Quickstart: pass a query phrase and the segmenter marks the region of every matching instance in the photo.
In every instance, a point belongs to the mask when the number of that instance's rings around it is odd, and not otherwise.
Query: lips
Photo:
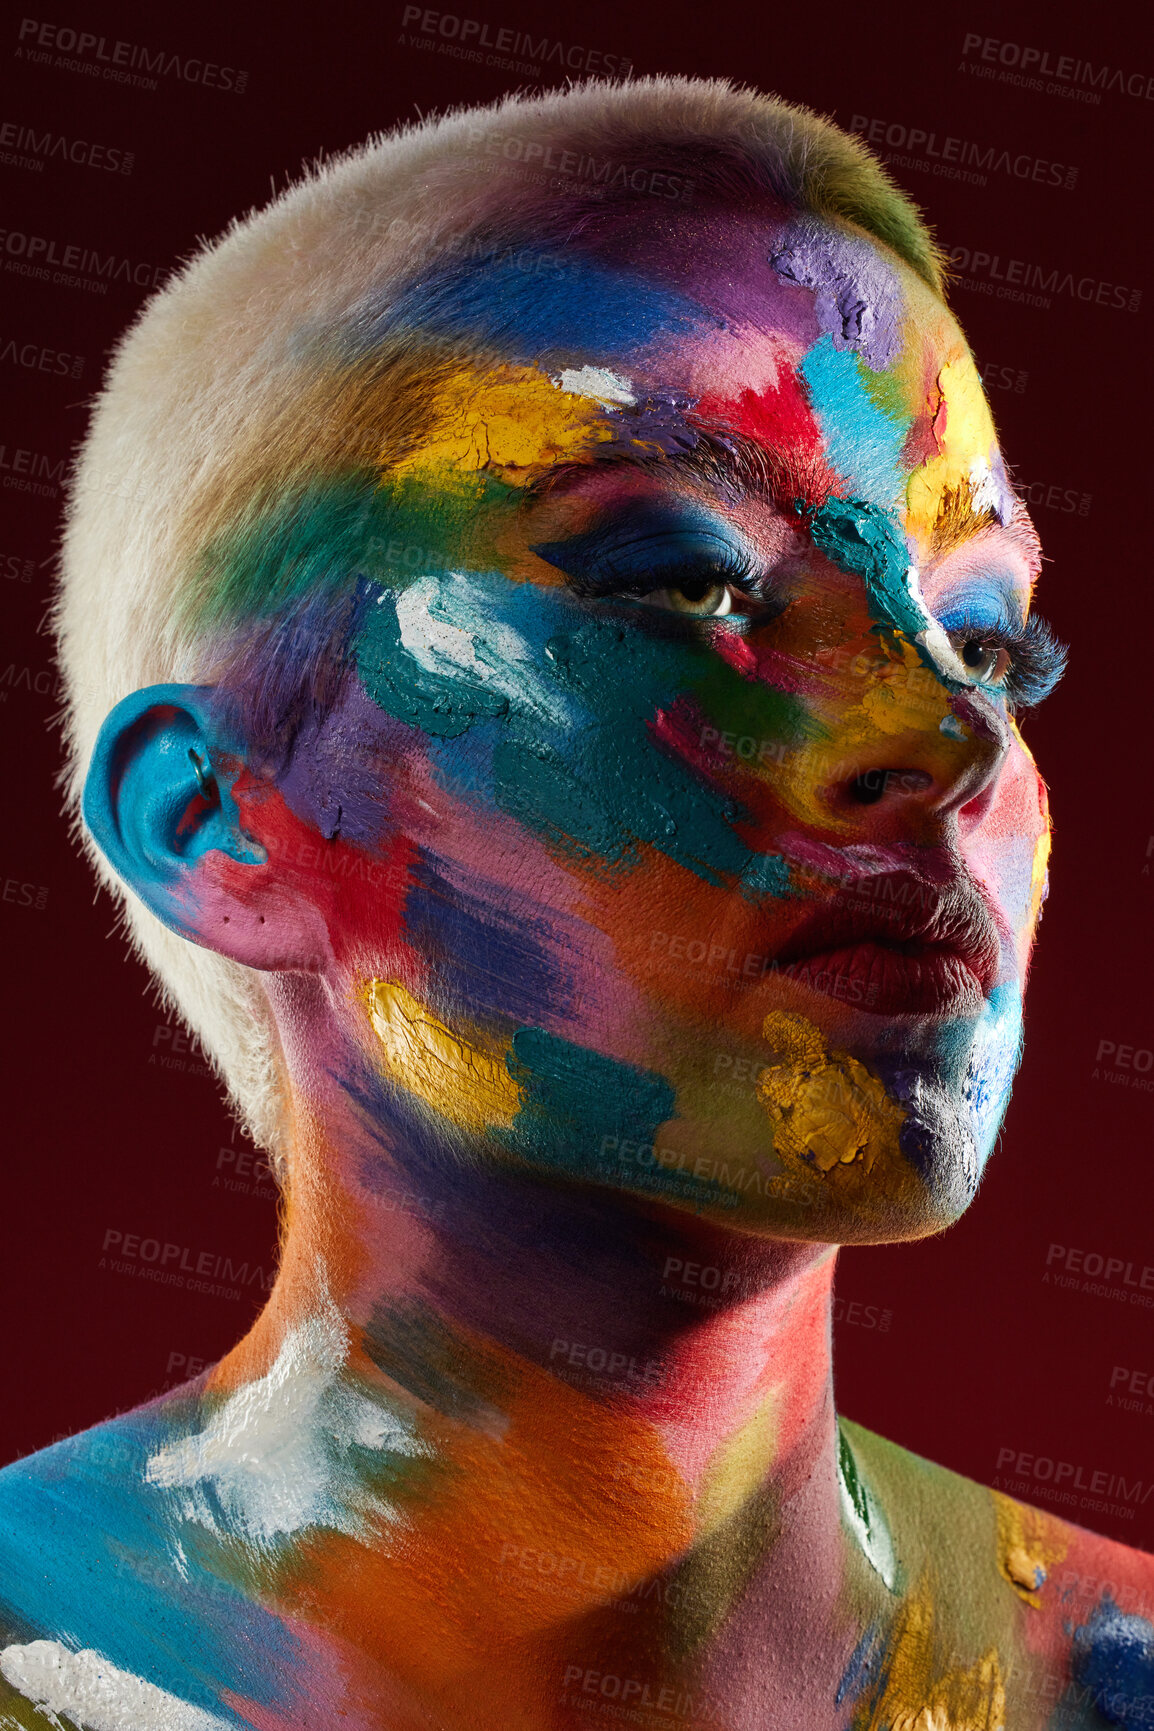
[[[908,870],[864,875],[844,880],[831,897],[802,921],[776,955],[778,973],[849,1005],[883,1015],[946,1015],[976,1012],[996,981],[1000,952],[997,928],[975,885],[962,878],[936,884]]]

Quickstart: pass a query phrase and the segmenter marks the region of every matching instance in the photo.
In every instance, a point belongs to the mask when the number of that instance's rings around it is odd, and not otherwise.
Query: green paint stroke
[[[377,468],[361,467],[337,475],[299,476],[252,499],[243,512],[202,551],[193,575],[188,606],[191,622],[200,627],[227,626],[243,620],[268,618],[284,610],[350,589],[361,575],[395,588],[417,576],[461,568],[464,548],[475,545],[490,507],[503,504],[512,490],[505,482],[485,476],[452,494],[409,479],[383,485]]]
[[[839,1423],[838,1438],[838,1475],[843,1515],[867,1559],[892,1593],[898,1589],[899,1569],[892,1537],[880,1505],[862,1476],[848,1438]]]

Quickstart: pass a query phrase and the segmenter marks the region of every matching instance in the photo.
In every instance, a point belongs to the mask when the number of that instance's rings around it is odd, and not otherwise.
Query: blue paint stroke
[[[359,321],[358,347],[371,348],[398,330],[470,341],[499,349],[506,358],[533,364],[545,356],[593,355],[600,360],[648,345],[663,334],[688,335],[706,325],[722,325],[683,295],[658,287],[644,277],[569,254],[557,259],[558,268],[529,272],[508,257],[447,266],[410,285],[395,300]]]
[[[1071,1671],[1077,1683],[1093,1695],[1094,1706],[1108,1724],[1123,1727],[1125,1731],[1154,1731],[1154,1627],[1148,1619],[1134,1614],[1124,1614],[1107,1592],[1095,1608],[1088,1622],[1075,1630],[1071,1654]]]
[[[869,395],[857,356],[838,347],[832,337],[826,334],[809,350],[800,367],[822,433],[831,466],[843,478],[854,495],[883,510],[891,507],[905,485],[900,462],[909,423],[892,419]]]
[[[172,1495],[145,1482],[146,1461],[158,1449],[180,1435],[180,1409],[170,1400],[163,1415],[150,1408],[107,1423],[7,1467],[0,1475],[0,1600],[27,1634],[97,1651],[115,1665],[231,1722],[237,1710],[223,1698],[226,1692],[270,1706],[292,1702],[291,1673],[299,1655],[297,1643],[285,1624],[186,1554],[187,1580],[179,1573],[173,1549],[183,1527]],[[186,1415],[190,1428],[201,1408],[190,1400]]]

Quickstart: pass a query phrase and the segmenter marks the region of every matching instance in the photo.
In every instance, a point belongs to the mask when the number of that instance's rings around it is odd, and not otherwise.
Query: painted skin
[[[917,1237],[952,1220],[974,1194],[1016,1063],[1020,996],[1045,880],[1045,794],[1005,699],[1047,683],[1045,647],[1018,641],[1036,562],[1030,528],[1009,494],[971,359],[952,319],[909,270],[855,236],[745,215],[644,219],[512,287],[498,264],[414,299],[406,362],[424,382],[419,432],[367,481],[302,456],[312,519],[286,480],[283,534],[232,509],[210,553],[221,580],[207,622],[233,632],[268,608],[267,547],[327,565],[343,501],[361,504],[356,605],[341,614],[349,673],[323,718],[307,717],[288,749],[254,724],[261,667],[239,652],[215,691],[166,688],[121,705],[94,764],[86,815],[116,866],[176,929],[266,971],[292,1083],[293,1175],[280,1276],[265,1315],[209,1377],[0,1474],[9,1724],[51,1724],[32,1699],[98,1727],[574,1727],[603,1706],[649,1726],[917,1731],[1149,1724],[1152,1561],[959,1479],[834,1417],[828,1349],[832,1243]],[[353,373],[391,333],[362,325],[339,362]]]

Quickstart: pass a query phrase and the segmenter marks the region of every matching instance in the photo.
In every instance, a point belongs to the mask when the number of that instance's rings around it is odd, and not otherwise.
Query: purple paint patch
[[[378,847],[386,837],[387,807],[382,788],[382,766],[395,764],[412,743],[412,730],[386,715],[367,695],[358,678],[349,672],[338,699],[323,717],[310,716],[298,729],[288,766],[277,779],[279,789],[292,813],[331,840],[338,836],[362,847]]]
[[[873,371],[882,371],[896,359],[901,347],[900,325],[905,306],[895,272],[869,242],[857,236],[838,232],[809,217],[792,224],[769,259],[773,268],[784,280],[814,291],[816,316],[822,331],[831,335],[835,348],[855,351]]]
[[[664,455],[671,455],[694,448],[698,442],[698,435],[687,419],[695,404],[690,398],[663,392],[652,392],[635,405],[614,409],[614,419],[620,422],[623,434],[628,442],[645,445]]]

